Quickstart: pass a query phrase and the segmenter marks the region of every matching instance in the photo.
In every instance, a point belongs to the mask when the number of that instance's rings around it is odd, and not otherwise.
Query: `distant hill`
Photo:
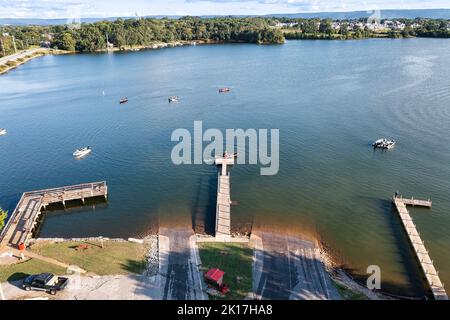
[[[416,9],[404,10],[390,9],[388,10],[380,10],[381,17],[382,19],[405,18],[413,19],[418,18],[450,19],[450,9]],[[287,14],[277,14],[265,15],[271,17],[301,18],[318,18],[323,19],[330,18],[334,20],[353,19],[366,18],[372,15],[372,11],[353,11],[351,12],[318,12]]]
[[[61,25],[67,23],[67,19],[33,19],[17,18],[19,19],[11,18],[0,18],[0,25],[39,25],[43,26],[48,25]],[[118,19],[119,17],[107,17],[105,18],[82,18],[79,20],[83,23],[91,23],[101,21],[113,21]],[[167,16],[150,16],[153,18],[163,18]],[[177,16],[171,16],[168,18],[180,18]],[[120,17],[122,18],[127,19],[132,18],[136,17]]]
[[[381,16],[382,19],[403,18],[408,18],[413,19],[418,17],[423,18],[446,19],[450,19],[450,9],[416,9],[404,10],[391,9],[387,10],[380,10]],[[330,18],[334,20],[351,19],[356,19],[368,17],[371,15],[371,11],[353,11],[349,12],[313,12],[305,13],[283,14],[272,14],[264,15],[264,17],[275,17],[298,18],[319,18],[321,19]],[[67,19],[30,19],[0,18],[0,25],[58,25],[67,23]],[[118,19],[120,17],[110,17],[106,18],[82,18],[81,22],[89,23],[106,20],[111,21]],[[182,16],[167,16],[159,15],[157,16],[146,16],[146,18],[157,18],[157,19],[166,17],[176,19]],[[203,16],[203,18],[208,18],[219,17],[217,16],[210,15],[208,16]],[[245,17],[242,15],[234,15],[237,17]],[[124,18],[135,18],[133,17],[121,17]]]

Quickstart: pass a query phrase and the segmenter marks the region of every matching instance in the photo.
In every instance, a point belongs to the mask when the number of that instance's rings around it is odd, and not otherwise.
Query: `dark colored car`
[[[50,273],[40,273],[42,274],[32,275],[28,276],[23,282],[22,287],[27,291],[33,290],[40,291],[44,291],[54,295],[59,291],[63,290],[67,286],[68,282],[68,278],[62,277],[57,277]]]

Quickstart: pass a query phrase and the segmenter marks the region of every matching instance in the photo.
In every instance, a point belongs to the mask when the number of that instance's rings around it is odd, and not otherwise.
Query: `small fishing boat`
[[[128,102],[128,98],[127,97],[123,97],[125,98],[120,99],[119,103],[122,104],[127,103]]]
[[[371,145],[376,149],[392,149],[395,145],[396,144],[395,140],[384,138],[382,138],[377,140]]]
[[[223,87],[225,88],[220,88],[219,91],[219,93],[227,93],[231,91],[231,89],[227,87]]]
[[[175,102],[179,102],[179,100],[180,100],[178,96],[172,96],[168,98],[169,103]]]
[[[91,153],[92,149],[88,146],[80,149],[75,150],[75,152],[73,154],[74,157],[79,158],[86,156]]]
[[[5,135],[7,133],[6,129],[2,128],[0,128],[0,136],[3,135]]]

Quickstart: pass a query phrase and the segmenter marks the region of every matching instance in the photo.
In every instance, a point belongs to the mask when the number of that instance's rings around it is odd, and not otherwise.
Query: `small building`
[[[45,48],[50,48],[51,44],[51,42],[49,41],[41,41],[40,43],[40,47]]]
[[[211,268],[213,269],[208,270],[206,274],[205,275],[205,280],[208,282],[215,284],[219,287],[221,287],[223,283],[223,277],[225,273],[225,272],[221,270],[216,268]]]

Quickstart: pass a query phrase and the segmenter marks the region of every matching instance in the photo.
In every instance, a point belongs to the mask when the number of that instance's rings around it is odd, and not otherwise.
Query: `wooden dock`
[[[400,196],[394,196],[393,201],[399,214],[401,220],[417,258],[424,273],[433,295],[436,300],[448,300],[447,294],[435,268],[427,250],[426,249],[418,231],[407,209],[406,205],[431,208],[432,204],[431,200],[419,200],[412,198],[404,198]]]
[[[230,185],[230,175],[229,171],[227,167],[234,164],[234,158],[222,157],[224,158],[217,158],[215,161],[216,165],[221,166],[221,171],[218,175],[217,200],[216,213],[216,217],[215,238],[225,241],[229,240],[231,236],[231,208]]]
[[[23,193],[15,209],[9,219],[0,236],[0,245],[9,245],[17,248],[20,243],[26,244],[31,237],[36,227],[42,209],[51,204],[61,203],[65,206],[66,201],[81,200],[84,205],[85,198],[99,197],[103,197],[107,198],[108,191],[107,186],[105,181],[61,187],[57,188],[47,189],[28,192]]]

